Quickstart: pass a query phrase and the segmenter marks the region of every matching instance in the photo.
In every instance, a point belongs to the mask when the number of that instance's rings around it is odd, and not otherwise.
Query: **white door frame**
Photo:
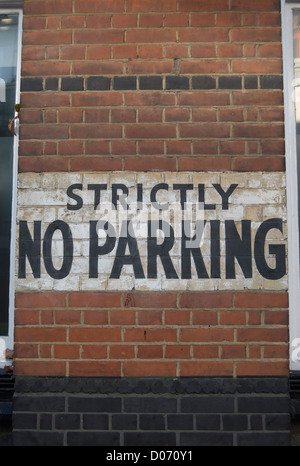
[[[13,187],[12,196],[11,221],[11,236],[10,259],[10,276],[9,299],[9,320],[8,325],[9,331],[8,336],[2,337],[0,335],[0,351],[4,349],[13,349],[14,345],[14,323],[15,285],[15,268],[16,246],[16,222],[17,200],[17,187],[18,165],[18,147],[19,143],[18,126],[17,122],[16,133],[14,137],[13,164],[13,178],[12,183]],[[19,104],[20,100],[21,63],[22,30],[23,16],[23,10],[19,8],[2,8],[3,2],[0,1],[0,14],[19,14],[18,31],[18,51],[16,77],[16,93],[15,102]],[[11,361],[6,361],[0,353],[0,368],[11,364]],[[14,108],[11,108],[12,118],[14,115]],[[11,1],[11,4],[20,3]],[[6,6],[10,2],[5,2]]]
[[[286,171],[287,209],[288,241],[288,268],[289,290],[289,328],[290,350],[290,371],[300,371],[300,280],[299,257],[299,229],[298,188],[297,165],[296,122],[295,102],[294,93],[293,34],[293,9],[300,9],[300,1],[288,3],[286,0],[281,0],[282,32],[283,64],[284,98],[285,122]]]

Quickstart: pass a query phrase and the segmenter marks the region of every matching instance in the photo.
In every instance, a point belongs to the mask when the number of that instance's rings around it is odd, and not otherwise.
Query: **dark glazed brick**
[[[283,430],[289,430],[291,426],[291,422],[290,415],[279,415],[273,414],[275,415],[266,415],[265,421],[266,429],[267,430],[278,430],[276,431]]]
[[[192,430],[193,428],[193,415],[177,414],[172,414],[167,416],[167,428],[170,430]]]
[[[59,414],[55,416],[55,428],[59,430],[71,430],[80,429],[80,415],[78,414]]]
[[[13,437],[14,446],[63,446],[64,434],[55,432],[37,432],[29,431],[27,432],[15,431]]]
[[[234,414],[232,415],[223,415],[222,417],[223,425],[223,429],[227,431],[236,431],[247,430],[248,420],[246,415],[242,415]]]
[[[124,446],[176,446],[176,437],[175,433],[161,432],[152,432],[140,433],[138,432],[134,433],[128,433],[124,432]]]
[[[107,430],[109,424],[108,415],[102,414],[84,414],[83,417],[83,428],[89,430]]]
[[[283,87],[283,80],[282,76],[261,76],[260,79],[260,85],[262,89],[282,89]]]
[[[241,89],[242,87],[242,78],[238,76],[222,76],[224,77],[219,77],[219,88],[222,89]]]
[[[258,77],[256,76],[245,76],[244,79],[244,85],[245,89],[257,89],[258,87]]]
[[[70,446],[120,446],[120,437],[119,433],[115,432],[104,432],[100,431],[96,432],[88,432],[71,432],[67,434],[67,445]]]
[[[234,397],[218,396],[203,396],[195,397],[190,397],[183,397],[181,401],[181,407],[182,412],[205,413],[225,413],[234,411]]]
[[[177,408],[177,401],[175,398],[163,397],[144,397],[129,397],[124,399],[124,412],[149,413],[161,413],[176,412]]]
[[[175,76],[167,76],[166,79],[166,88],[167,90],[174,89],[189,89],[189,78],[185,77]]]
[[[250,418],[250,429],[253,430],[262,430],[263,428],[263,420],[261,415],[251,415]]]
[[[243,413],[285,413],[289,412],[289,397],[283,397],[269,396],[271,397],[263,396],[250,396],[248,397],[242,397],[238,399],[238,412]]]
[[[114,77],[113,84],[113,88],[116,90],[135,90],[136,88],[136,77],[134,76],[123,76],[121,77]]]
[[[50,77],[51,78],[46,78],[45,85],[45,90],[57,91],[58,90],[58,86],[59,82],[58,78]]]
[[[121,398],[113,397],[100,397],[95,396],[89,397],[88,396],[84,397],[79,397],[73,396],[75,397],[70,396],[68,400],[69,406],[69,412],[121,412]]]
[[[140,417],[140,421],[139,423],[140,429],[145,430],[165,430],[165,419],[163,415],[155,414],[141,414]]]
[[[41,78],[22,78],[21,83],[21,90],[22,92],[31,91],[39,91],[43,90],[43,79]]]
[[[40,414],[40,429],[45,430],[52,430],[53,418],[52,414],[47,414],[44,413]]]
[[[18,414],[13,414],[12,423],[13,421],[13,428],[16,429],[37,429],[37,414],[31,413],[16,413]]]
[[[210,76],[195,76],[193,77],[192,78],[192,88],[195,89],[216,89],[216,79]]]
[[[29,396],[25,397],[15,396],[14,401],[14,411],[21,411],[44,412],[60,412],[64,411],[65,407],[65,398],[61,396],[37,396],[31,397]]]
[[[287,433],[268,433],[262,432],[258,433],[251,432],[247,433],[237,433],[237,445],[240,446],[290,446],[290,435]]]
[[[77,77],[66,77],[61,79],[61,90],[64,91],[78,91],[83,90],[84,86],[84,83],[83,78]]]
[[[219,415],[208,414],[204,415],[197,415],[196,418],[196,426],[197,430],[203,431],[208,430],[215,430],[217,431],[221,429],[221,416]]]
[[[109,90],[110,88],[111,83],[111,79],[108,77],[94,76],[92,76],[87,78],[87,90]]]
[[[136,430],[137,428],[137,415],[132,414],[115,414],[117,415],[112,415],[112,429],[115,430]]]
[[[158,76],[141,76],[139,79],[139,89],[142,90],[161,90],[163,86],[162,82],[163,84],[162,77]]]
[[[222,433],[214,432],[212,433],[208,432],[185,432],[180,434],[180,445],[183,446],[233,446],[233,434],[229,433],[225,433],[221,432]]]

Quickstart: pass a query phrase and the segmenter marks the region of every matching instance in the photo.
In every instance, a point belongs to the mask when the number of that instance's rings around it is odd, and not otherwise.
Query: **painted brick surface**
[[[287,290],[286,254],[285,176],[280,173],[183,173],[154,173],[136,172],[126,173],[116,173],[74,174],[47,173],[43,174],[23,174],[19,176],[18,202],[19,240],[17,263],[17,291],[38,291],[63,290],[67,291],[142,290],[261,290]]]
[[[17,259],[17,277],[15,328],[16,353],[15,372],[20,375],[85,376],[118,376],[288,375],[288,293],[285,269],[286,239],[285,177],[280,5],[278,0],[245,3],[238,0],[218,0],[211,2],[171,0],[164,2],[125,0],[91,2],[79,0],[46,1],[24,0],[17,237],[22,229],[21,260]],[[204,266],[209,278],[183,278],[179,239],[174,245],[174,268],[179,278],[165,278],[166,271],[159,262],[156,278],[149,278],[145,248],[139,249],[145,279],[133,276],[130,263],[119,262],[120,278],[109,279],[115,255],[112,251],[104,257],[106,266],[90,269],[90,221],[100,221],[93,204],[97,190],[86,190],[87,185],[112,184],[113,180],[130,185],[144,184],[149,197],[150,185],[164,182],[205,185],[205,205],[217,205],[215,210],[204,209],[206,224],[203,239],[218,238],[218,220],[220,224],[220,241],[214,240],[214,248],[221,248],[211,261],[211,242],[202,245]],[[84,207],[70,211],[66,191],[71,184],[83,184]],[[71,268],[68,254],[70,243],[66,238],[63,262],[59,226],[71,225],[73,241],[73,260]],[[228,210],[223,208],[213,183],[227,189],[233,184],[239,184],[230,197]],[[265,248],[255,246],[257,231],[270,220],[274,228],[266,234]],[[265,258],[264,272],[257,267],[257,256]],[[277,271],[277,277],[264,276],[266,270]],[[68,273],[63,279],[55,273],[61,270]],[[191,273],[195,274],[194,260],[191,256]]]

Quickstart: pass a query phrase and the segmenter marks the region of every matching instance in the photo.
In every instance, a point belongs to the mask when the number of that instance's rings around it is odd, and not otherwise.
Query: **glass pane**
[[[14,116],[15,112],[14,108],[16,101],[16,77],[18,50],[18,14],[1,14],[0,10],[0,335],[8,335],[9,286],[10,254],[11,222],[12,185],[13,171],[13,161],[14,137],[8,129],[8,121]]]

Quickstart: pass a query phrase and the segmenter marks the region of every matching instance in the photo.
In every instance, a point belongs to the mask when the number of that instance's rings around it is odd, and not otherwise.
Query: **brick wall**
[[[138,0],[89,1],[85,0],[24,0],[19,168],[19,197],[39,186],[47,190],[59,176],[73,177],[118,172],[125,181],[133,174],[154,172],[201,173],[208,183],[212,174],[252,177],[252,188],[261,190],[267,172],[274,189],[284,189],[284,142],[280,0],[264,0],[245,3],[239,0],[218,0],[207,2],[191,0],[168,0],[161,2]],[[282,281],[266,280],[236,287],[232,282],[227,290],[225,284],[208,289],[174,289],[170,286],[160,289],[83,289],[57,283],[53,286],[37,285],[35,280],[19,280],[16,295],[15,328],[15,376],[90,377],[252,377],[288,377],[288,296],[286,278]],[[31,222],[31,242],[33,237],[33,222],[52,215],[46,203],[37,207],[27,196],[27,212],[19,199],[19,218]],[[257,223],[267,218],[264,202],[252,209],[249,197],[247,215],[243,212],[237,223],[246,218]],[[286,217],[283,199],[269,217],[282,218],[286,239]],[[178,435],[166,440],[170,444],[178,441]],[[62,217],[54,208],[56,221]],[[261,422],[261,429],[266,429],[266,422]]]

